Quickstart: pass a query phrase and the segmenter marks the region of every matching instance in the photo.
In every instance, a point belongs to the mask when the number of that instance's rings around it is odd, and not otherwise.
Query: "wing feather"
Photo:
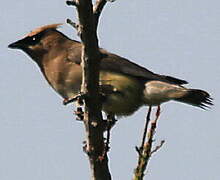
[[[119,56],[115,54],[110,53],[103,49],[100,49],[100,51],[103,57],[102,57],[100,65],[100,69],[106,71],[118,73],[121,73],[129,76],[134,77],[140,80],[146,81],[153,80],[157,80],[166,82],[179,85],[185,84],[189,83],[187,81],[179,79],[174,77],[156,74],[143,67],[132,62],[125,58]],[[73,41],[76,43],[68,51],[68,59],[74,62],[75,63],[80,64],[81,62],[81,43],[77,41]]]

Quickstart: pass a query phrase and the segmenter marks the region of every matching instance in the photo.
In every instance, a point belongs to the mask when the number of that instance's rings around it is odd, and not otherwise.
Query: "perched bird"
[[[202,108],[205,108],[212,104],[212,100],[207,92],[197,89],[189,89],[181,86],[188,83],[184,80],[178,79],[170,76],[160,75],[152,72],[126,59],[103,49],[99,49],[102,56],[100,64],[100,85],[102,90],[103,88],[104,100],[102,106],[103,111],[109,114],[119,116],[126,116],[132,114],[140,107],[144,105],[153,106],[158,106],[163,103],[172,100],[178,101]],[[72,40],[56,29],[62,24],[53,24],[41,27],[34,30],[25,36],[24,38],[13,43],[8,46],[10,48],[23,50],[26,53],[36,62],[44,76],[53,89],[61,95],[65,99],[70,99],[79,93],[82,79],[81,54],[82,45],[79,41]],[[109,86],[111,90],[109,92]]]

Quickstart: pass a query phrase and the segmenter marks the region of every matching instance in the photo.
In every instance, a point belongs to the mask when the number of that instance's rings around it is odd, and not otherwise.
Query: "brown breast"
[[[68,98],[72,97],[77,93],[81,90],[80,89],[82,78],[82,71],[80,65],[74,63],[70,61],[66,60],[62,57],[58,56],[58,57],[45,61],[43,61],[42,70],[43,73],[49,84],[64,98]]]

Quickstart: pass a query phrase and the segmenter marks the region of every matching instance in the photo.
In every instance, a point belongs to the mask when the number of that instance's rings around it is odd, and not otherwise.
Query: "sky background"
[[[219,91],[220,87],[220,4],[220,0],[137,0],[123,1],[119,0],[113,3],[108,3],[103,12],[99,26],[99,42],[101,47],[125,57],[157,73],[166,74],[185,79],[191,83],[186,87],[200,88],[208,91],[214,99],[215,106],[210,111],[204,111],[200,109],[179,103],[171,102],[162,105],[162,111],[155,138],[157,144],[164,138],[166,142],[161,150],[152,157],[145,179],[156,180],[166,179],[181,180],[219,180],[220,162],[220,123],[219,119],[220,95]],[[12,180],[16,179],[29,180],[57,180],[90,179],[87,156],[82,150],[82,143],[84,139],[84,127],[82,123],[75,120],[72,106],[63,106],[61,98],[50,88],[37,67],[28,56],[20,51],[7,49],[7,45],[19,39],[36,27],[47,24],[65,22],[66,17],[76,21],[76,14],[74,8],[65,6],[65,1],[57,0],[37,1],[22,0],[18,1],[2,1],[0,8],[0,20],[1,24],[0,43],[0,83],[0,176],[0,180]],[[114,180],[122,180],[131,179],[133,170],[137,163],[137,154],[134,147],[140,144],[146,110],[144,106],[132,116],[120,119],[112,131],[111,147],[109,155],[111,172]],[[69,25],[65,25],[60,30],[73,39],[78,39],[76,32]]]

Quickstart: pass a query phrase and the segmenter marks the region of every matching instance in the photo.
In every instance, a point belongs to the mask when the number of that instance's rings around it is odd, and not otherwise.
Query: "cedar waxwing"
[[[105,97],[102,106],[103,111],[110,115],[125,116],[134,113],[137,109],[143,105],[156,106],[168,101],[173,100],[185,103],[202,108],[205,108],[212,104],[210,96],[207,92],[197,89],[189,89],[181,86],[188,83],[184,80],[178,79],[173,77],[156,74],[124,58],[106,51],[107,50],[99,49],[102,56],[100,67],[100,85],[104,87],[111,87],[112,91],[110,92],[103,90]],[[82,70],[80,65],[81,61],[81,53],[82,45],[80,42],[70,39],[56,29],[62,24],[53,24],[41,27],[34,30],[22,39],[13,43],[8,46],[10,48],[23,50],[26,53],[36,62],[44,76],[53,89],[59,93],[64,99],[70,99],[80,92],[82,77]]]

